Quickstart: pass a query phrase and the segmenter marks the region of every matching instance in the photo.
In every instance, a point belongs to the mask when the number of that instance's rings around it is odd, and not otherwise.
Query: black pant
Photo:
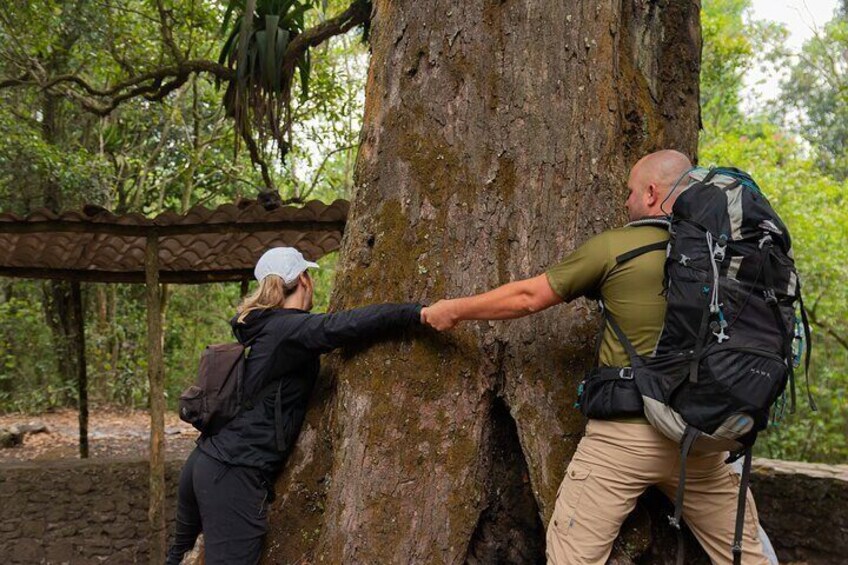
[[[261,556],[265,535],[268,529],[267,516],[269,486],[259,469],[227,465],[211,458],[195,447],[182,470],[179,483],[175,538],[167,556],[167,565],[179,565],[184,554],[192,549],[199,533],[204,533],[205,561],[206,565],[227,564],[257,564]]]

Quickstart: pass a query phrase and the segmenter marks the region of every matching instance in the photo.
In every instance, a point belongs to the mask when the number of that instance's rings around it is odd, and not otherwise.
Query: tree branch
[[[331,37],[345,33],[351,29],[368,21],[370,17],[370,2],[363,0],[355,0],[344,12],[313,27],[296,36],[287,47],[283,60],[282,67],[290,71],[307,49],[319,45]]]
[[[173,32],[169,20],[171,17],[171,11],[165,9],[162,0],[156,0],[156,5],[159,17],[160,30],[163,42],[170,52],[175,61],[182,62],[184,58],[175,41],[173,36]]]
[[[150,82],[161,82],[168,78],[172,78],[195,73],[206,72],[221,80],[228,81],[235,78],[235,71],[210,60],[200,59],[184,61],[180,63],[159,68],[122,81],[109,88],[99,89],[90,85],[83,79],[75,75],[63,75],[55,77],[43,84],[39,85],[42,89],[49,89],[62,83],[68,82],[78,85],[89,94],[93,96],[106,97],[118,95],[123,91]]]
[[[0,89],[19,87],[31,87],[63,96],[75,102],[88,112],[103,117],[108,115],[124,102],[140,97],[153,101],[160,101],[186,83],[192,75],[203,73],[211,75],[221,82],[232,84],[238,79],[236,70],[207,59],[187,59],[180,53],[173,36],[170,11],[165,8],[162,0],[156,0],[162,41],[176,60],[175,64],[160,67],[125,79],[111,86],[98,87],[77,73],[66,73],[54,77],[36,58],[24,56],[18,65],[24,72],[16,78],[0,78]],[[369,0],[354,0],[344,12],[313,27],[294,37],[288,45],[281,62],[282,76],[292,76],[297,63],[311,47],[317,46],[334,36],[345,33],[356,26],[366,23],[370,17],[371,4]],[[268,192],[278,194],[269,169],[246,121],[236,119],[238,135],[246,142],[252,162],[260,167],[264,184]],[[116,59],[119,65],[126,70],[129,65]],[[311,191],[317,182],[317,178],[312,181]]]
[[[313,177],[313,179],[308,189],[299,195],[299,198],[305,199],[313,192],[330,157],[340,152],[352,149],[358,147],[358,143],[356,144],[352,144],[336,148],[326,154],[325,155],[320,165],[317,169]]]
[[[831,337],[842,347],[848,352],[848,336],[843,335],[838,332],[828,323],[818,318],[815,311],[815,307],[807,312],[810,321],[813,325],[818,327],[825,331],[825,333]]]
[[[16,87],[35,87],[45,90],[55,90],[79,103],[88,111],[100,116],[107,115],[125,101],[141,96],[154,101],[160,100],[184,84],[192,74],[206,73],[223,82],[235,81],[236,71],[213,61],[204,59],[182,60],[181,54],[176,64],[162,67],[126,79],[110,87],[98,88],[76,74],[65,74],[49,78],[37,61],[29,60],[29,70],[17,78],[0,79],[0,89]],[[295,37],[288,46],[281,66],[290,72],[307,49],[318,45],[333,36],[344,33],[356,26],[366,22],[370,16],[370,3],[364,0],[355,0],[342,14],[318,24]],[[176,57],[179,53],[167,23],[168,14],[160,1],[156,0],[162,26],[163,40]]]
[[[23,74],[17,78],[12,78],[0,80],[0,90],[14,87],[23,86],[32,86],[33,84],[31,79],[32,75],[28,72]]]
[[[270,175],[269,167],[261,155],[257,144],[250,132],[247,122],[244,122],[239,132],[242,138],[245,142],[252,162],[260,167],[261,174],[267,190],[264,192],[277,193],[277,188]]]

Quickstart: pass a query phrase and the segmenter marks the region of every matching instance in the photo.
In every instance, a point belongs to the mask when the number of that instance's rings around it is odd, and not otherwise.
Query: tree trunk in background
[[[56,368],[64,384],[76,383],[78,372],[76,353],[77,345],[74,340],[76,330],[73,323],[73,311],[72,290],[69,282],[62,280],[52,280],[43,282],[43,307],[47,323],[50,328],[55,351]],[[63,137],[61,98],[45,92],[42,97],[42,126],[41,130],[42,140],[49,145],[58,145]],[[42,180],[42,205],[55,213],[61,212],[63,203],[62,187],[49,170]],[[63,65],[54,61],[52,65],[58,67]]]
[[[71,340],[75,345],[74,355],[77,374],[79,437],[79,448],[80,458],[88,458],[89,454],[88,429],[88,383],[85,338],[85,311],[81,289],[81,283],[77,281],[71,281],[72,322],[74,329]]]
[[[356,170],[356,193],[347,226],[333,302],[336,309],[383,301],[431,301],[483,291],[506,282],[539,274],[593,234],[624,223],[627,170],[643,153],[673,147],[693,156],[698,139],[699,2],[574,2],[515,0],[400,2],[375,0],[362,143]],[[578,301],[520,321],[466,324],[442,336],[425,331],[334,358],[331,375],[319,381],[300,441],[277,485],[279,497],[273,509],[267,561],[293,562],[304,555],[328,563],[533,562],[544,556],[544,531],[565,467],[583,431],[583,417],[573,408],[576,386],[589,362],[597,323],[592,303]]]

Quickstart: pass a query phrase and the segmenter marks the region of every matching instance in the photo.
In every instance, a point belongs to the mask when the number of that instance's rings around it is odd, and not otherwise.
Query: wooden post
[[[77,380],[79,411],[79,446],[81,458],[88,458],[89,454],[88,435],[87,436],[88,424],[87,372],[85,346],[85,328],[80,281],[71,281],[71,298],[74,329],[74,341],[77,369]]]
[[[248,293],[249,289],[249,279],[242,279],[242,280],[240,284],[240,298],[243,300]]]
[[[148,514],[150,527],[149,554],[151,565],[158,565],[163,562],[166,550],[166,536],[164,506],[165,497],[164,472],[164,375],[161,312],[161,299],[159,281],[158,236],[154,233],[147,237],[145,259],[147,310],[147,346],[150,414],[151,420],[150,447],[149,510]]]

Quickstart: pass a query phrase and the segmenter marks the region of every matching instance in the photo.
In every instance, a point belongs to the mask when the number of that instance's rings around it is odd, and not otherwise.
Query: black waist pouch
[[[642,398],[635,383],[634,376],[636,370],[629,367],[597,367],[590,371],[578,390],[578,404],[582,412],[587,418],[598,419],[612,419],[628,417],[638,417],[644,415]]]

